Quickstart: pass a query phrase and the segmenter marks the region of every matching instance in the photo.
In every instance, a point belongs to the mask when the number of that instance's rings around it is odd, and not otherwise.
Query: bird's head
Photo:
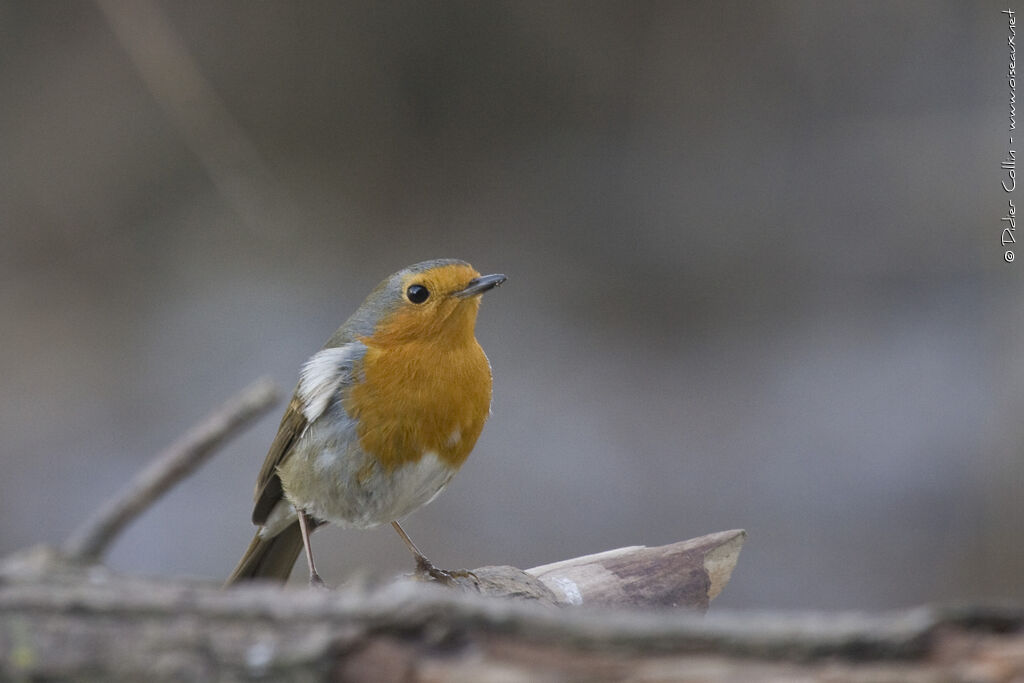
[[[483,293],[500,285],[506,280],[506,276],[499,274],[481,276],[469,263],[453,259],[440,259],[416,264],[399,271],[383,281],[368,297],[355,316],[373,323],[372,344],[387,346],[417,341],[453,344],[472,341],[477,313]]]

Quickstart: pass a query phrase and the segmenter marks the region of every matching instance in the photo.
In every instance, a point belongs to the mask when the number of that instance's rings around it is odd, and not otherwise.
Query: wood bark
[[[256,584],[225,591],[206,583],[119,576],[100,567],[69,563],[53,550],[39,549],[6,560],[0,570],[0,677],[6,680],[143,681],[186,680],[265,681],[718,681],[1015,681],[1024,675],[1024,610],[1018,607],[942,609],[927,608],[880,614],[828,614],[715,612],[702,617],[699,611],[666,608],[552,607],[535,600],[500,599],[407,579],[378,586],[359,585],[328,592]]]

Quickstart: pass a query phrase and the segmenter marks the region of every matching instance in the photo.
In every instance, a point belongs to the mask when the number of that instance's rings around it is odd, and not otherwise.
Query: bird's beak
[[[503,274],[491,274],[472,279],[464,289],[454,292],[453,296],[462,299],[469,298],[483,293],[489,290],[499,286],[506,281],[507,277]]]

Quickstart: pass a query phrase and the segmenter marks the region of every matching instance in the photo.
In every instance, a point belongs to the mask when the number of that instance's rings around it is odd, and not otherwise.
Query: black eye
[[[431,294],[428,289],[421,285],[415,284],[408,287],[407,292],[407,296],[410,302],[417,304],[425,302]]]

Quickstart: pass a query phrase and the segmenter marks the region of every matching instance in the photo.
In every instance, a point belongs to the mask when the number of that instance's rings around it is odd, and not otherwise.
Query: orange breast
[[[393,346],[374,345],[373,339],[365,339],[368,349],[362,364],[363,380],[352,387],[344,403],[345,411],[358,421],[358,438],[364,451],[377,457],[386,470],[393,471],[402,465],[417,462],[425,453],[432,452],[443,462],[453,467],[460,467],[473,448],[489,413],[492,387],[490,367],[485,354],[472,335],[465,342],[454,346],[434,343],[411,342]]]

